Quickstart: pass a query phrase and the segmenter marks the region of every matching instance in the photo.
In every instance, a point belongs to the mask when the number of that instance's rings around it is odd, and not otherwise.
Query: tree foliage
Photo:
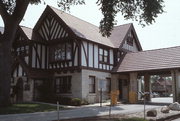
[[[151,24],[154,22],[155,22],[155,18],[158,17],[158,14],[162,14],[164,12],[163,9],[164,6],[163,5],[164,1],[162,0],[97,0],[96,4],[101,7],[100,8],[101,11],[103,15],[102,21],[101,19],[99,28],[103,36],[110,36],[111,32],[111,31],[116,23],[115,17],[119,11],[123,16],[126,19],[130,19],[138,21],[143,26]],[[59,7],[63,9],[64,10],[69,10],[71,5],[85,4],[85,1],[83,0],[60,0],[58,3]]]
[[[151,24],[154,22],[155,22],[155,18],[159,16],[157,15],[160,14],[164,12],[163,9],[163,5],[164,1],[162,0],[97,0],[97,5],[100,6],[100,9],[103,15],[103,17],[101,21],[100,20],[100,25],[99,27],[101,32],[103,36],[110,36],[111,33],[110,33],[116,23],[115,18],[118,12],[120,12],[123,16],[126,19],[130,19],[138,21],[143,26]],[[75,5],[80,5],[85,4],[85,0],[57,0],[57,3],[60,8],[66,11],[70,9],[70,6]],[[16,7],[16,2],[19,1],[24,1],[22,0],[2,0],[1,4],[4,4],[4,6],[9,14],[13,14],[14,10]],[[40,0],[29,0],[29,3],[34,4],[40,3],[42,1]]]

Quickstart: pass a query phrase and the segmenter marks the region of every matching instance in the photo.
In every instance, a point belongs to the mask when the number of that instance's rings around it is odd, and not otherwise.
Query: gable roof
[[[119,48],[125,38],[126,35],[129,29],[130,29],[131,23],[130,24],[126,24],[117,26],[114,27],[111,33],[111,36],[109,37],[113,43],[117,48]]]
[[[32,35],[33,31],[32,29],[24,26],[20,26],[20,27],[25,34],[28,38],[30,41],[32,39]]]
[[[179,55],[180,50],[180,46],[175,47],[167,48],[152,50],[130,53],[127,53],[124,58],[122,62],[116,71],[117,72],[134,72],[139,71],[154,70],[171,69],[176,68],[180,68],[180,53]]]
[[[76,35],[79,37],[80,37],[84,39],[92,41],[96,43],[102,44],[107,46],[115,48],[113,47],[115,47],[111,41],[111,40],[106,37],[103,37],[99,32],[99,28],[96,26],[80,19],[76,17],[61,11],[53,7],[47,6],[48,7],[54,11],[65,23],[74,33]]]
[[[114,45],[115,45],[115,48],[119,48],[123,46],[123,44],[127,38],[127,35],[132,31],[135,38],[135,42],[137,45],[139,51],[142,51],[142,48],[138,38],[136,32],[132,23],[128,23],[130,24],[125,24],[117,26],[115,26],[111,33],[111,36],[109,37]]]

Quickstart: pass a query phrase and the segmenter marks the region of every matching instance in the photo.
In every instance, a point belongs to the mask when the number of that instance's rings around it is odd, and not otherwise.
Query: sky
[[[165,11],[164,13],[159,15],[157,19],[156,17],[156,22],[151,25],[143,27],[142,26],[138,24],[138,22],[130,20],[124,20],[124,19],[121,15],[121,13],[118,13],[116,18],[117,22],[117,25],[125,24],[129,23],[133,23],[134,26],[143,50],[149,50],[154,49],[165,48],[175,46],[180,46],[180,30],[179,32],[180,24],[180,13],[179,15],[180,7],[180,0],[163,0],[165,1],[164,5],[165,5],[164,9]],[[99,23],[102,18],[103,17],[99,8],[96,4],[96,0],[85,0],[86,4],[86,5],[71,6],[71,8],[69,14],[73,15],[81,19],[93,24],[99,27]],[[58,8],[57,4],[57,0],[44,0],[46,4],[43,3],[38,5],[29,5],[28,10],[27,10],[22,22],[21,21],[20,25],[25,26],[32,28],[33,28],[42,13],[46,6],[47,5],[49,5]],[[0,26],[4,26],[1,18],[0,21]]]

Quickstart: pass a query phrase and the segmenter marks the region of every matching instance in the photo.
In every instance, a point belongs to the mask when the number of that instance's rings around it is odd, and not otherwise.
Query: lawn
[[[0,108],[0,115],[5,114],[12,114],[27,113],[42,112],[44,112],[53,111],[57,109],[56,106],[54,106],[46,104],[29,103],[28,103],[24,103],[20,104],[14,104],[6,108]]]

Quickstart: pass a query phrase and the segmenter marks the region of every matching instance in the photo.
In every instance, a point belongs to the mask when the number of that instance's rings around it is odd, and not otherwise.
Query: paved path
[[[76,118],[83,117],[101,116],[105,115],[109,115],[109,106],[105,106],[101,107],[97,106],[88,106],[90,107],[85,106],[87,107],[82,107],[69,110],[64,110],[60,111],[60,119]],[[55,111],[51,111],[53,112],[41,112],[37,113],[21,114],[2,115],[0,115],[0,121],[48,121],[57,120],[57,112]],[[131,104],[125,105],[119,104],[121,105],[112,107],[112,114],[129,114],[137,112],[142,112],[144,108],[144,106],[139,104]],[[149,105],[147,105],[146,108],[147,109],[157,108],[161,106]]]
[[[154,98],[151,98],[152,103],[153,102],[162,103],[173,103],[173,98],[171,97],[158,97]]]

